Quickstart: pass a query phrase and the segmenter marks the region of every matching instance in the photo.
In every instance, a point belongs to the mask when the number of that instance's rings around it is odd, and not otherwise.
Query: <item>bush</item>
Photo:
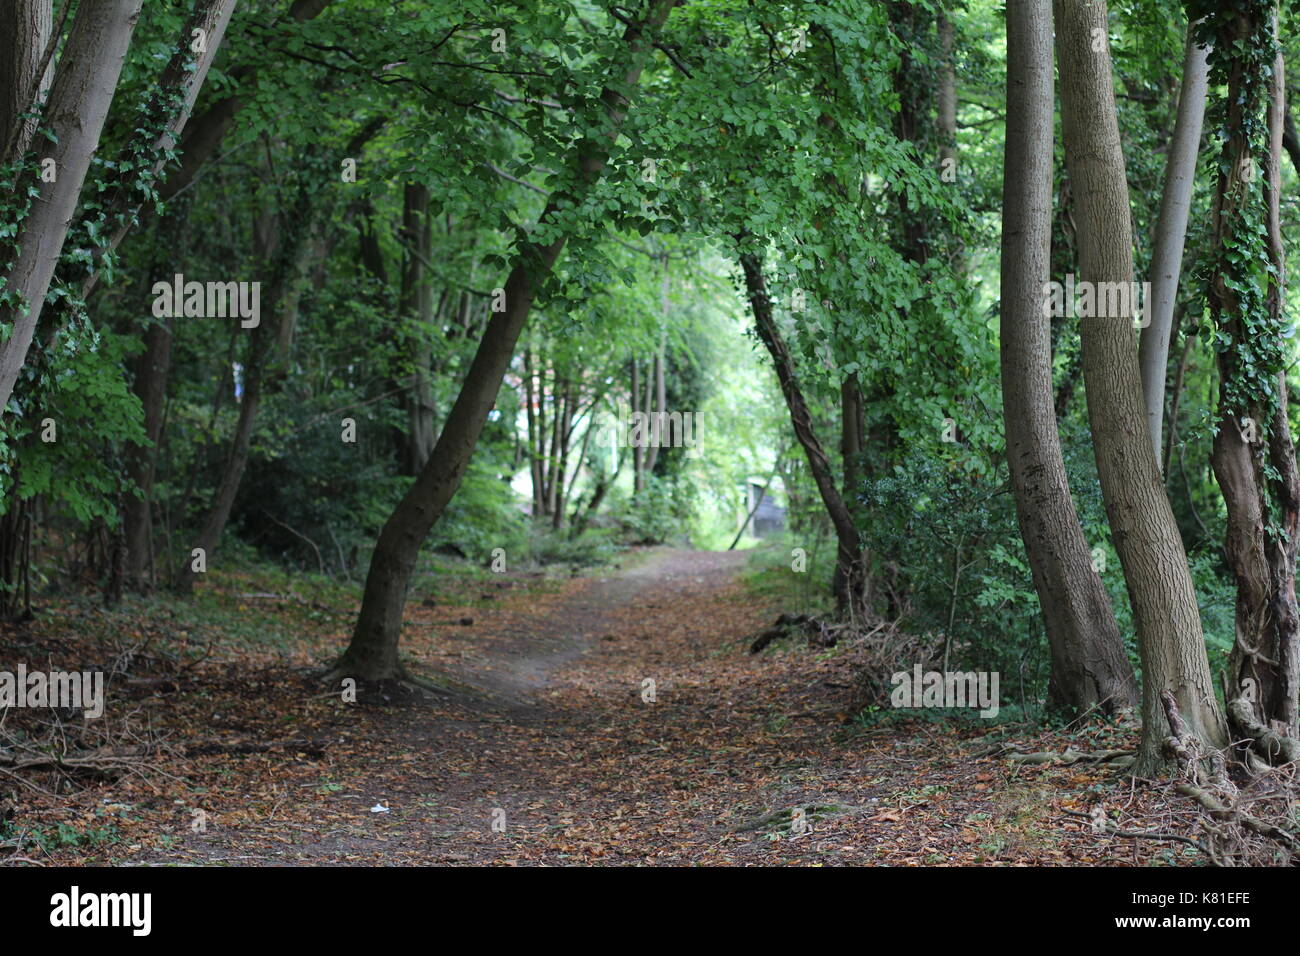
[[[629,541],[635,544],[660,544],[682,535],[689,523],[694,510],[694,492],[692,486],[674,476],[669,478],[649,474],[641,493],[618,503],[614,511],[617,515]]]
[[[866,517],[864,539],[873,554],[890,565],[902,600],[901,628],[946,642],[950,667],[1001,672],[1007,692],[1019,685],[1036,699],[1046,685],[1047,669],[1044,634],[1005,471],[968,469],[955,459],[914,453],[887,476],[864,483],[861,497]]]

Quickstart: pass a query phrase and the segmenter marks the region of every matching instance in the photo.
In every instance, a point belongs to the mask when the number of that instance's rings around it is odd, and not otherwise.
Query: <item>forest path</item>
[[[550,593],[521,592],[473,609],[473,625],[455,626],[459,610],[412,601],[403,648],[417,672],[450,676],[451,694],[431,701],[316,701],[294,720],[328,742],[318,754],[232,756],[212,766],[200,799],[213,824],[200,834],[177,827],[168,843],[144,848],[131,861],[290,865],[567,864],[941,864],[1002,861],[1076,863],[1081,826],[1062,830],[1045,777],[974,755],[980,735],[921,720],[870,728],[848,721],[853,679],[852,654],[823,654],[795,644],[750,656],[748,639],[775,615],[736,580],[745,555],[652,549],[631,555],[621,571],[566,581]]]

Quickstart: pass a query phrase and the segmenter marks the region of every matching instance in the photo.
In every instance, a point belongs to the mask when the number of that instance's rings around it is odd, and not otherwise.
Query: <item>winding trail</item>
[[[1040,777],[1017,779],[999,765],[962,751],[962,735],[926,721],[868,729],[849,721],[854,674],[852,654],[827,654],[793,646],[750,656],[747,639],[775,615],[737,582],[744,554],[651,549],[631,556],[619,572],[567,581],[551,593],[509,594],[489,608],[472,608],[473,626],[451,627],[460,610],[416,603],[408,615],[404,649],[417,670],[449,676],[446,698],[343,703],[315,700],[295,720],[329,744],[320,755],[236,757],[211,770],[201,800],[213,824],[198,834],[178,825],[172,845],[147,847],[130,862],[297,865],[580,864],[937,864],[1005,860],[1069,863],[1075,847],[1051,825],[1051,796]]]

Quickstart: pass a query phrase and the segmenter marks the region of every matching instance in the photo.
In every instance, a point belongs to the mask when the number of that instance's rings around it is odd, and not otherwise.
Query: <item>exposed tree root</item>
[[[1109,764],[1115,767],[1128,767],[1135,757],[1134,751],[1122,750],[1110,750],[1091,752],[1081,752],[1068,748],[1063,752],[1044,751],[1029,753],[1012,752],[1006,755],[1006,759],[1013,763],[1028,765],[1050,764],[1061,765],[1086,764]]]
[[[1233,726],[1244,732],[1248,738],[1248,745],[1271,765],[1300,762],[1300,740],[1279,733],[1267,727],[1256,718],[1251,702],[1239,696],[1228,704],[1229,715]]]
[[[1174,757],[1183,778],[1175,784],[1174,791],[1192,799],[1203,814],[1199,823],[1209,855],[1219,865],[1300,865],[1300,828],[1296,827],[1296,809],[1300,801],[1300,789],[1296,784],[1293,764],[1259,770],[1239,764],[1235,765],[1244,781],[1243,790],[1231,779],[1225,753],[1216,750],[1205,754],[1200,739],[1190,733],[1180,714],[1173,694],[1167,691],[1161,695],[1172,734],[1164,743]]]

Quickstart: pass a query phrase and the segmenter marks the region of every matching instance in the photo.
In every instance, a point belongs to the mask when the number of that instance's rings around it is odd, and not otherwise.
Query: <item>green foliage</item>
[[[429,545],[452,551],[479,563],[490,562],[494,548],[503,548],[507,556],[527,553],[528,530],[527,518],[511,490],[491,461],[477,455],[471,464],[460,490],[435,529]]]
[[[865,483],[860,499],[864,507],[864,540],[873,553],[889,556],[895,586],[908,596],[900,627],[946,642],[951,665],[1002,673],[1010,688],[1012,675],[1031,687],[1041,686],[1046,677],[1043,630],[1037,613],[1037,599],[1019,537],[1014,506],[1003,467],[983,472],[965,467],[953,456],[917,453],[907,458],[889,474]]]
[[[85,527],[95,519],[115,521],[121,493],[131,490],[121,471],[121,453],[126,442],[143,440],[138,399],[128,390],[119,370],[123,349],[128,343],[113,336],[100,337],[78,325],[61,332],[55,347],[45,351],[31,365],[33,377],[44,385],[11,403],[4,425],[8,440],[0,444],[0,493],[7,504],[41,495],[55,512],[71,517],[78,526]]]
[[[645,488],[638,494],[627,497],[621,506],[616,505],[613,512],[621,523],[629,540],[637,544],[657,544],[666,542],[681,534],[682,529],[686,527],[693,512],[694,490],[688,481],[675,477],[661,477],[653,474],[647,477]]]

